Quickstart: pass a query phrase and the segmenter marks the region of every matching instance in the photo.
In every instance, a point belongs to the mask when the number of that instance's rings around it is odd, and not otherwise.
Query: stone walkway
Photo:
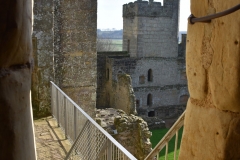
[[[71,145],[68,140],[66,140],[60,127],[57,127],[57,123],[56,123],[55,119],[54,119],[50,117],[46,117],[48,118],[37,119],[39,120],[34,120],[35,133],[35,137],[37,154],[37,159],[40,160],[63,160],[65,157],[67,152],[70,148]]]

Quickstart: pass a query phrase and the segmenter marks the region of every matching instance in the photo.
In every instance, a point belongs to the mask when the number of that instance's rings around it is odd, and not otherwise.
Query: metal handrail
[[[214,14],[212,14],[207,16],[196,18],[192,13],[189,17],[189,23],[192,24],[196,23],[197,22],[210,23],[212,19],[218,18],[224,16],[225,16],[234,12],[240,9],[240,4],[237,5],[227,10]]]
[[[83,131],[84,129],[89,128],[94,128],[97,133],[105,137],[108,142],[111,142],[111,147],[115,147],[114,151],[116,151],[119,153],[118,157],[122,159],[119,155],[123,155],[124,159],[137,160],[133,155],[129,152],[120,144],[107,132],[98,124],[81,108],[70,98],[55,84],[51,81],[50,81],[52,89],[51,88],[52,94],[52,114],[57,120],[58,124],[65,132],[66,138],[71,138],[69,139],[73,141],[77,140],[80,135]],[[71,110],[71,107],[67,108],[67,103],[69,103],[73,106],[72,110],[73,114],[71,114],[67,115],[67,109]],[[79,132],[78,128],[79,119],[84,119],[85,120]],[[73,133],[70,133],[70,126],[67,125],[73,125]],[[96,140],[96,137],[89,137],[90,140]],[[68,121],[68,118],[72,118],[72,122]],[[74,146],[74,144],[71,149],[69,150],[72,151]],[[104,146],[105,142],[103,142],[102,146]],[[93,150],[91,154],[95,154]],[[91,147],[88,151],[88,152],[91,151]],[[99,158],[97,154],[95,157]],[[56,95],[53,94],[56,92]],[[78,144],[76,143],[75,143],[76,146]],[[92,134],[96,134],[96,133],[92,133]],[[110,158],[108,157],[108,159],[112,159]],[[78,115],[81,114],[81,116]],[[73,116],[71,117],[68,116]]]
[[[178,141],[178,132],[180,128],[184,125],[185,111],[182,114],[170,129],[161,140],[149,154],[145,159],[146,160],[151,160],[155,158],[156,156],[157,160],[159,159],[159,154],[162,149],[166,146],[165,159],[166,160],[167,160],[168,150],[168,144],[169,142],[176,133],[175,143],[174,154],[174,160],[176,160],[177,143]]]

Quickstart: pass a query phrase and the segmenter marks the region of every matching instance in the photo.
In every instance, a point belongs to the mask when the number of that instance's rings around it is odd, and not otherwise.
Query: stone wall
[[[96,104],[96,87],[97,71],[96,67],[97,63],[96,46],[97,14],[97,0],[85,1],[61,1],[57,0],[51,1],[43,0],[45,1],[35,1],[34,6],[34,15],[33,40],[35,48],[34,50],[35,66],[33,77],[32,93],[34,110],[39,115],[46,115],[50,110],[50,80],[53,80],[62,89],[79,105],[84,108],[85,111],[92,115]]]
[[[185,106],[188,98],[188,91],[186,83],[185,58],[185,54],[181,53],[181,55],[177,58],[132,58],[121,56],[120,53],[118,57],[116,56],[99,55],[98,58],[99,67],[98,72],[98,82],[99,86],[98,87],[98,98],[97,108],[114,107],[113,102],[116,102],[113,97],[115,97],[115,89],[112,93],[112,87],[116,88],[118,80],[118,76],[121,74],[127,74],[131,76],[132,82],[131,84],[134,90],[134,94],[137,100],[135,101],[138,114],[142,116],[151,116],[161,118],[176,118],[185,110]],[[184,35],[183,37],[183,42],[179,45],[182,52],[184,51]],[[149,69],[152,75],[149,81]],[[151,102],[149,102],[149,95],[151,95]]]
[[[54,26],[55,30],[54,37],[55,53],[54,51],[55,61],[56,81],[66,94],[68,95],[80,106],[90,115],[92,115],[94,111],[96,103],[96,77],[97,73],[96,67],[97,63],[96,46],[97,15],[97,0],[85,1],[81,1],[75,0],[73,1],[55,1],[54,9],[55,21]]]
[[[120,58],[125,57],[129,57],[128,53],[126,52],[98,52],[97,55],[97,106],[95,107],[100,108],[104,108],[108,107],[106,105],[106,85],[105,85],[108,80],[106,76],[107,76],[106,72],[107,72],[106,66],[106,62],[109,56],[110,57]]]
[[[182,34],[181,37],[181,41],[179,45],[178,43],[178,57],[184,57],[185,59],[186,53],[186,40],[187,34]]]
[[[240,42],[240,32],[239,28],[240,20],[240,13],[239,10],[231,14],[212,20],[211,23],[202,23],[188,24],[187,49],[186,55],[188,84],[190,94],[190,98],[188,101],[184,125],[183,135],[179,159],[183,160],[188,159],[202,160],[203,159],[217,159],[221,160],[234,159],[240,159],[240,87]],[[191,11],[194,16],[199,17],[220,12],[230,8],[239,4],[239,0],[231,0],[227,1],[221,0],[212,0],[206,1],[191,0]]]
[[[142,160],[150,153],[151,149],[151,143],[149,138],[151,137],[151,132],[149,131],[147,123],[142,119],[139,117],[133,115],[129,115],[124,112],[123,111],[118,109],[109,108],[107,109],[99,109],[97,110],[96,121],[107,131],[124,147],[139,160]]]
[[[135,97],[133,89],[131,85],[131,78],[129,75],[125,74],[118,74],[117,79],[113,80],[114,79],[109,78],[105,85],[105,94],[101,96],[105,97],[105,107],[109,107],[117,109],[121,109],[129,115],[132,114],[136,114],[136,110]]]
[[[131,57],[178,57],[178,22],[179,0],[164,0],[164,6],[161,6],[161,3],[157,2],[137,1],[136,2],[123,5],[123,50],[129,51]]]
[[[34,21],[32,37],[33,45],[34,67],[32,77],[32,86],[31,90],[32,96],[32,103],[34,116],[39,116],[46,115],[50,113],[50,102],[51,104],[50,97],[51,99],[50,92],[50,81],[54,79],[53,68],[53,10],[52,5],[53,7],[53,2],[49,0],[44,0],[40,1],[34,1]]]
[[[132,84],[136,97],[139,101],[139,105],[144,107],[145,105],[147,108],[147,95],[152,93],[153,97],[152,102],[152,107],[158,106],[173,105],[179,105],[179,100],[182,95],[188,95],[187,87],[186,82],[185,70],[184,59],[178,58],[179,59],[173,58],[128,58],[116,59],[110,58],[108,64],[112,66],[108,67],[112,69],[111,75],[114,81],[119,73],[125,73],[131,75],[132,80]],[[148,72],[151,68],[152,74],[152,79],[149,81]]]

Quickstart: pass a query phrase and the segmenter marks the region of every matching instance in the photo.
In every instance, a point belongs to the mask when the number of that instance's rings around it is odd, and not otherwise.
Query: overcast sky
[[[98,29],[105,29],[110,28],[110,29],[114,28],[117,29],[121,29],[123,28],[122,11],[122,5],[127,3],[137,1],[135,0],[98,0]],[[187,29],[187,19],[190,14],[190,0],[180,0],[180,16],[179,31],[186,31]],[[160,2],[161,2],[161,0],[155,0],[153,1]]]

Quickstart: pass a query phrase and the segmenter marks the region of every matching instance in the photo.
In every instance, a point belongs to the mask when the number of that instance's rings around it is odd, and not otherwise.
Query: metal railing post
[[[51,109],[52,117],[55,117],[53,115],[54,111],[53,106],[54,108],[54,104],[52,103],[54,103],[53,99],[54,101],[53,93],[54,95],[53,90],[53,86],[50,82],[51,90]]]
[[[56,87],[56,110],[57,114],[56,112],[57,116],[56,114],[57,119],[57,123],[58,127],[60,127],[59,120],[59,97],[58,92],[59,92]]]
[[[107,160],[112,160],[112,148],[111,143],[108,139],[107,141]]]
[[[93,119],[58,87],[52,81],[51,83],[53,88],[52,91],[52,107],[54,116],[57,120],[59,126],[65,130],[65,134],[66,138],[72,139],[73,144],[65,159],[83,159],[90,160],[103,159],[107,160],[118,159],[125,160],[123,159],[130,160],[138,160],[130,153],[120,144],[108,133]]]
[[[67,140],[67,135],[68,133],[67,128],[68,130],[67,121],[67,109],[66,102],[67,104],[66,99],[66,98],[64,95],[64,127],[65,133],[65,137]]]
[[[75,105],[74,108],[74,130],[73,128],[74,132],[74,140],[76,140],[77,136],[77,111]]]
[[[184,124],[185,110],[182,114],[170,129],[160,141],[155,147],[147,156],[144,160],[151,160],[159,154],[162,149],[163,149],[165,145],[166,147],[166,154],[167,154],[168,150],[168,144],[171,139],[176,133]],[[165,159],[167,159],[167,155],[166,156],[165,154]],[[175,146],[177,145],[176,143]],[[178,137],[177,138],[178,140]]]
[[[176,133],[175,141],[174,154],[174,160],[176,160],[176,155],[178,142],[178,129]]]

